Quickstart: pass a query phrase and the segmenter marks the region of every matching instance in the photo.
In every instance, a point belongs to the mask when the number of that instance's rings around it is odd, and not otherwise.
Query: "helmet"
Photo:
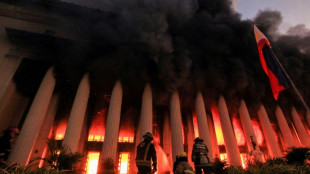
[[[181,152],[179,155],[180,159],[182,157],[187,157],[187,156],[186,152]]]
[[[142,138],[149,137],[152,141],[153,139],[153,137],[151,133],[149,132],[148,132],[142,136],[144,137]]]
[[[195,142],[203,142],[204,140],[202,138],[198,137],[196,137],[194,141]]]

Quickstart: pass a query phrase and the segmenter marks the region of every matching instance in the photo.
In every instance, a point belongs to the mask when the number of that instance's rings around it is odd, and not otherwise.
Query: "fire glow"
[[[251,119],[252,123],[254,129],[255,135],[257,139],[259,146],[262,146],[263,144],[264,139],[263,136],[262,129],[261,131],[260,125],[256,120],[252,120]]]
[[[220,120],[217,106],[213,105],[211,108],[211,110],[214,122],[214,126],[216,134],[216,138],[217,138],[218,145],[224,145],[224,140],[222,131],[221,124]]]
[[[88,141],[93,141],[102,142],[104,141],[105,129],[104,124],[105,126],[104,118],[105,112],[106,114],[106,109],[103,110],[97,113],[97,114],[92,122],[89,130]]]
[[[95,174],[97,173],[99,158],[100,153],[98,152],[89,152],[87,156],[86,170],[86,174]]]
[[[195,137],[199,137],[199,132],[198,128],[197,117],[196,113],[193,113],[192,115],[193,119],[193,123],[194,129]]]
[[[59,123],[56,130],[55,136],[55,140],[63,140],[67,126],[67,122],[68,122],[66,119],[62,119]]]
[[[153,127],[153,134],[154,142],[158,143],[159,145],[160,143],[160,137],[159,128],[158,124],[155,124],[154,122]]]
[[[128,174],[129,172],[129,162],[130,156],[129,152],[121,152],[119,158],[119,162],[118,169],[120,174]]]
[[[238,146],[239,145],[245,145],[245,137],[239,121],[237,118],[233,117],[232,116],[232,121],[233,125],[236,138]]]
[[[129,130],[124,129],[126,130],[121,130],[119,133],[119,138],[118,142],[123,142],[123,143],[127,142],[132,143],[134,142],[134,134],[133,130],[129,129]]]

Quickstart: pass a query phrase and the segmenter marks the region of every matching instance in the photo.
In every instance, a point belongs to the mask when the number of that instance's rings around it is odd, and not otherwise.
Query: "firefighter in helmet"
[[[144,140],[137,146],[136,165],[138,169],[138,174],[151,174],[151,160],[152,158],[153,166],[153,172],[155,173],[157,170],[157,162],[156,151],[154,146],[151,142],[153,139],[152,133],[148,132],[144,135],[143,136]]]
[[[179,154],[176,162],[175,163],[174,168],[173,170],[175,174],[194,174],[194,172],[190,164],[189,164],[186,152],[183,152]]]
[[[194,162],[196,174],[201,174],[203,169],[204,173],[209,173],[211,172],[210,167],[210,160],[208,157],[208,150],[207,146],[203,143],[204,140],[199,137],[198,137],[194,139],[195,143],[193,146],[192,155],[192,161]]]

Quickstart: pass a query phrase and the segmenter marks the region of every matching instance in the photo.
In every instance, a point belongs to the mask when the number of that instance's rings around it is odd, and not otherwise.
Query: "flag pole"
[[[286,77],[288,79],[290,83],[293,88],[293,89],[299,98],[305,108],[308,114],[309,111],[310,113],[310,110],[308,106],[302,96],[299,91],[296,87],[295,85],[287,73],[277,57],[272,50],[273,49],[270,49],[276,61],[280,67],[282,71]]]

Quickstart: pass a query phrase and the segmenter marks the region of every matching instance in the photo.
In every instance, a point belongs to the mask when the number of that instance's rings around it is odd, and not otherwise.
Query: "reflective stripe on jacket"
[[[139,166],[151,166],[151,158],[153,162],[153,165],[156,165],[157,161],[156,153],[154,145],[150,142],[142,141],[137,147],[136,165]]]

